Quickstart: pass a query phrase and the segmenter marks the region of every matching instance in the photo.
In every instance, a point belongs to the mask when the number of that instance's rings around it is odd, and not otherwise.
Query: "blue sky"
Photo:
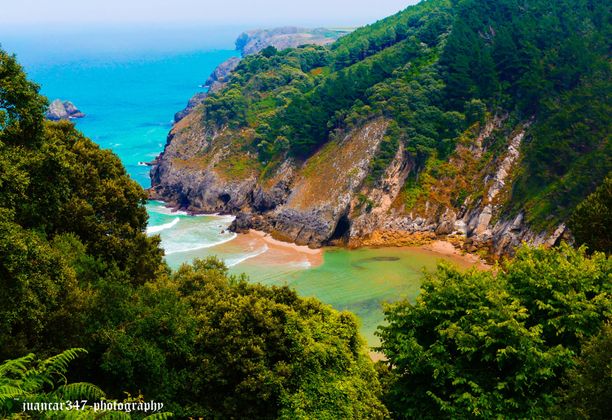
[[[302,25],[362,25],[392,14],[418,1],[416,0],[304,0],[296,1],[274,0],[81,0],[1,0],[0,25],[23,26],[34,26],[72,25],[76,22],[86,25],[91,24],[98,26],[131,23],[165,24],[170,23],[193,23],[213,25],[274,25],[279,24]]]

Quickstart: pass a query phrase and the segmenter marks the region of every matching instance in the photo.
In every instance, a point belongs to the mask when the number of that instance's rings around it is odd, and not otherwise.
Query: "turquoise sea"
[[[191,31],[202,39],[197,42],[179,28],[173,28],[161,43],[147,42],[146,31],[133,37],[92,34],[94,41],[105,35],[105,42],[89,43],[81,37],[75,43],[73,34],[46,39],[42,36],[25,38],[16,32],[4,38],[0,28],[0,41],[8,51],[17,53],[30,78],[40,84],[42,92],[52,100],[58,98],[71,101],[88,116],[76,122],[77,128],[104,148],[112,149],[122,160],[130,175],[144,187],[149,187],[148,167],[138,165],[142,161],[150,161],[162,151],[175,112],[180,110],[218,64],[237,53],[233,49],[233,40],[240,32],[239,28],[210,31]],[[440,258],[437,254],[408,249],[364,249],[356,251],[332,249],[316,254],[275,243],[255,235],[237,235],[226,230],[232,220],[231,216],[194,216],[172,211],[159,202],[149,202],[147,208],[150,216],[148,234],[160,234],[168,263],[174,268],[195,258],[216,255],[223,259],[233,273],[247,273],[251,280],[269,284],[287,284],[305,296],[314,296],[339,309],[351,310],[360,317],[364,334],[371,345],[378,344],[374,332],[383,319],[381,303],[403,297],[415,299],[424,268],[432,270]],[[172,36],[183,41],[173,48]],[[159,34],[151,33],[150,39],[161,39]],[[190,48],[185,46],[185,39],[191,40]]]

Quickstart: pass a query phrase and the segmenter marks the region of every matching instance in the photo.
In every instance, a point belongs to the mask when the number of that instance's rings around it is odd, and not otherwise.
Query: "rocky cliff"
[[[224,213],[237,215],[232,228],[237,231],[245,231],[251,228],[267,231],[279,239],[313,247],[334,243],[343,243],[353,247],[368,246],[410,245],[428,238],[450,236],[469,251],[485,249],[496,255],[509,254],[522,242],[553,245],[562,238],[569,239],[565,224],[560,224],[553,230],[533,230],[524,220],[523,213],[508,213],[505,206],[513,175],[521,156],[521,147],[528,132],[530,122],[523,122],[510,130],[504,117],[493,117],[481,127],[474,127],[466,135],[470,141],[459,145],[449,163],[462,174],[452,179],[441,178],[432,183],[427,195],[416,202],[407,202],[403,188],[414,168],[413,157],[401,145],[380,181],[373,183],[367,181],[371,163],[384,136],[388,123],[385,119],[372,120],[360,127],[340,135],[301,164],[290,158],[281,162],[271,173],[263,173],[256,156],[236,150],[231,130],[218,131],[205,125],[200,110],[193,110],[187,117],[175,126],[169,136],[167,145],[152,171],[151,197],[195,213]],[[493,135],[501,136],[504,148],[493,158],[485,145]],[[468,187],[468,195],[462,202],[454,203],[444,195]],[[240,133],[247,137],[252,133]]]

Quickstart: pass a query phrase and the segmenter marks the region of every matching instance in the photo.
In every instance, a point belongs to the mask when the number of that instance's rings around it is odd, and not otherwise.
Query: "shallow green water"
[[[362,333],[370,346],[378,346],[379,340],[375,334],[376,328],[384,322],[383,303],[406,298],[413,302],[417,295],[425,270],[433,271],[440,260],[445,259],[441,255],[415,248],[387,248],[351,250],[339,248],[324,249],[322,264],[316,265],[321,257],[299,252],[292,248],[272,245],[256,235],[236,235],[226,230],[234,217],[228,216],[208,216],[194,217],[172,211],[159,202],[150,202],[147,207],[151,217],[149,230],[151,234],[160,234],[168,263],[173,268],[197,258],[216,256],[224,260],[233,274],[247,274],[251,281],[269,285],[287,285],[306,297],[315,297],[339,310],[349,310],[360,318]]]
[[[353,250],[339,249],[330,249],[325,251],[323,264],[314,268],[303,270],[256,265],[242,264],[232,268],[235,273],[246,272],[253,281],[258,281],[265,284],[288,285],[296,290],[301,296],[312,296],[340,310],[348,310],[358,315],[361,321],[361,330],[369,345],[374,347],[380,343],[374,333],[376,329],[384,320],[382,308],[383,303],[405,298],[413,302],[418,293],[424,270],[433,271],[442,257],[416,249],[382,248]]]

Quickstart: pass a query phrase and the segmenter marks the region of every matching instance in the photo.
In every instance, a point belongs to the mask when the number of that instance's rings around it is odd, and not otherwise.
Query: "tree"
[[[0,50],[0,142],[6,142],[17,145],[35,145],[40,141],[43,123],[43,113],[48,101],[38,93],[39,87],[34,83],[29,81],[14,56]]]
[[[612,380],[612,326],[608,323],[598,334],[587,341],[583,346],[582,354],[575,359],[575,366],[568,371],[566,377],[567,388],[561,392],[562,402],[558,408],[553,413],[561,418],[570,419],[580,418],[587,419],[607,419],[611,410]]]
[[[394,415],[401,418],[456,418],[489,417],[534,418],[545,416],[559,401],[558,392],[562,377],[573,364],[571,357],[580,353],[581,340],[596,335],[610,316],[612,294],[610,289],[611,263],[602,253],[587,258],[584,249],[574,250],[566,245],[554,250],[521,248],[516,259],[502,266],[499,273],[471,271],[464,273],[445,265],[440,266],[435,274],[427,277],[415,305],[403,300],[385,309],[388,325],[380,328],[381,348],[388,360],[391,378],[385,401]]]
[[[202,416],[208,418],[351,418],[382,417],[388,412],[379,400],[381,389],[359,333],[355,317],[348,313],[338,312],[315,300],[299,298],[295,292],[285,287],[279,288],[250,284],[243,278],[229,276],[223,263],[212,258],[184,265],[169,278],[147,286],[130,299],[133,303],[130,312],[131,322],[122,330],[102,327],[107,332],[104,368],[108,375],[126,386],[129,391],[140,389],[149,397],[172,402],[172,411],[183,416]]]
[[[577,243],[587,245],[591,251],[601,251],[608,254],[612,253],[612,176],[607,176],[599,187],[583,201],[577,206],[570,220],[569,225]]]

